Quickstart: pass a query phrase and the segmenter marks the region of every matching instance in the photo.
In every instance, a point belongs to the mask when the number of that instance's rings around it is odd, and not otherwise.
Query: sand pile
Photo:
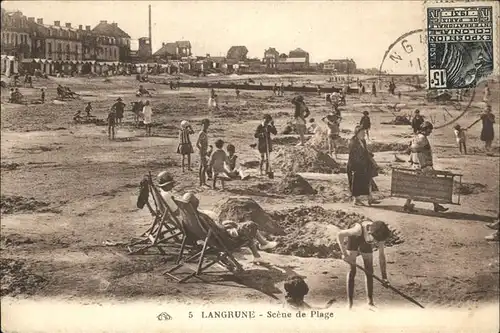
[[[273,220],[253,199],[246,197],[230,197],[218,203],[218,204],[213,211],[219,215],[219,221],[230,220],[239,222],[248,221],[253,221],[259,225],[259,229],[264,232],[276,235],[284,235],[284,231],[282,227]]]
[[[279,211],[271,213],[272,218],[285,230],[286,236],[275,237],[280,242],[275,251],[277,253],[302,257],[337,258],[341,257],[340,249],[336,241],[336,237],[339,230],[348,228],[359,222],[366,220],[366,217],[355,213],[348,213],[338,210],[326,210],[318,206],[311,207],[301,207]],[[397,232],[391,229],[392,233],[390,239],[386,242],[386,246],[390,246],[404,242],[399,236]]]
[[[31,273],[23,261],[3,258],[0,261],[1,285],[1,296],[9,295],[14,296],[21,294],[31,294],[45,284],[46,280],[42,277]]]
[[[465,195],[476,194],[483,192],[484,192],[487,186],[483,184],[479,183],[463,183],[460,185],[458,181],[457,183],[455,180],[454,185],[454,193],[457,194]]]
[[[302,195],[316,194],[317,192],[304,178],[297,174],[293,173],[289,173],[285,175],[285,176],[277,186],[277,189],[279,193],[287,194]]]
[[[328,155],[308,145],[302,147],[298,146],[294,147],[276,147],[274,164],[280,168],[285,173],[294,172],[292,173],[303,172],[312,172],[332,174],[341,172],[343,166],[335,161],[335,160]]]
[[[19,196],[13,196],[1,195],[0,200],[0,208],[1,214],[10,214],[18,212],[30,212],[37,211],[41,212],[42,211],[49,206],[49,203],[38,201],[33,198],[27,198]]]

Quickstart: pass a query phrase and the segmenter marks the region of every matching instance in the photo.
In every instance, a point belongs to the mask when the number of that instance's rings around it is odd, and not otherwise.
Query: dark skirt
[[[177,153],[183,155],[185,155],[190,154],[194,152],[191,143],[187,143],[183,144],[179,144],[178,148],[177,149]]]
[[[370,174],[365,172],[356,171],[348,170],[347,175],[348,173],[348,178],[349,186],[352,196],[357,197],[357,196],[368,195],[370,194],[371,178]]]
[[[481,132],[480,139],[482,141],[488,142],[489,141],[493,141],[494,137],[494,133],[493,126],[491,123],[491,126],[486,126],[484,124]]]

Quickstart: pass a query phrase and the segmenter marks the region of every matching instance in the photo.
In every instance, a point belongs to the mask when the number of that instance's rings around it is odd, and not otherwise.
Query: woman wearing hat
[[[412,141],[410,148],[411,152],[411,156],[410,161],[414,168],[418,168],[425,174],[432,175],[433,171],[433,159],[431,147],[427,137],[432,133],[433,125],[428,121],[424,121],[421,126],[417,134]],[[414,204],[411,204],[412,198],[408,198],[403,207],[404,211],[409,212],[414,212]],[[449,209],[442,206],[437,203],[433,203],[435,212],[445,212]]]
[[[300,95],[292,99],[292,103],[295,107],[294,117],[296,129],[300,137],[300,143],[297,145],[303,146],[305,143],[305,138],[304,136],[306,132],[306,122],[305,118],[307,118],[310,114],[309,110],[305,104],[303,97]]]
[[[492,114],[490,105],[487,105],[485,111],[481,115],[479,119],[469,126],[469,128],[471,127],[480,121],[482,122],[482,128],[480,137],[481,141],[485,142],[485,150],[487,153],[491,149],[491,145],[493,141],[494,137],[494,130],[495,116]]]
[[[190,135],[195,133],[188,121],[184,120],[181,123],[181,128],[179,132],[179,144],[177,149],[177,153],[182,155],[182,172],[186,171],[185,170],[185,157],[187,157],[187,166],[189,171],[191,171],[191,155],[194,151],[190,139]]]
[[[113,104],[112,109],[114,109],[116,117],[117,123],[121,123],[123,117],[125,105],[122,101],[122,98],[120,97],[115,101],[117,102]]]
[[[368,152],[365,137],[365,131],[359,124],[355,129],[355,134],[351,139],[349,143],[349,153],[347,165],[347,171],[349,186],[353,200],[353,205],[362,205],[362,203],[359,199],[359,196],[368,196],[368,202],[370,205],[380,203],[373,199],[371,194],[372,190],[372,179],[377,173],[377,167],[373,159],[371,152]]]

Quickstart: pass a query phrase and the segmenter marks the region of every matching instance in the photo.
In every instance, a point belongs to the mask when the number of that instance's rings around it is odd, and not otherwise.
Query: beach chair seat
[[[141,182],[141,191],[138,202],[138,207],[140,201],[148,207],[153,217],[153,222],[147,230],[138,237],[132,240],[128,247],[129,254],[143,254],[148,250],[154,248],[158,250],[161,254],[166,254],[165,248],[181,244],[183,232],[178,218],[170,209],[161,195],[159,190],[153,183],[150,173],[146,179]],[[153,198],[154,208],[150,204],[149,199],[150,195]]]
[[[207,272],[208,268],[216,264],[221,266],[230,272],[243,271],[242,265],[233,257],[233,252],[248,244],[248,240],[233,239],[224,228],[220,226],[206,214],[200,212],[194,207],[192,203],[180,199],[175,200],[183,217],[181,218],[182,227],[186,232],[185,237],[195,238],[203,244],[202,249],[193,253],[165,272],[164,273],[178,282],[183,283],[194,277],[204,281],[201,275]],[[178,271],[183,267],[187,268],[190,272],[185,277],[180,276],[184,274]],[[194,268],[191,263],[198,260],[196,267]]]

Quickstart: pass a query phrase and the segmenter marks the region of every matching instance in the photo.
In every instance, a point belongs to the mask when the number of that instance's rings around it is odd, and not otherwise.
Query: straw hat
[[[169,173],[166,171],[161,171],[157,176],[157,181],[160,187],[162,187],[173,184],[175,182],[173,176]]]

